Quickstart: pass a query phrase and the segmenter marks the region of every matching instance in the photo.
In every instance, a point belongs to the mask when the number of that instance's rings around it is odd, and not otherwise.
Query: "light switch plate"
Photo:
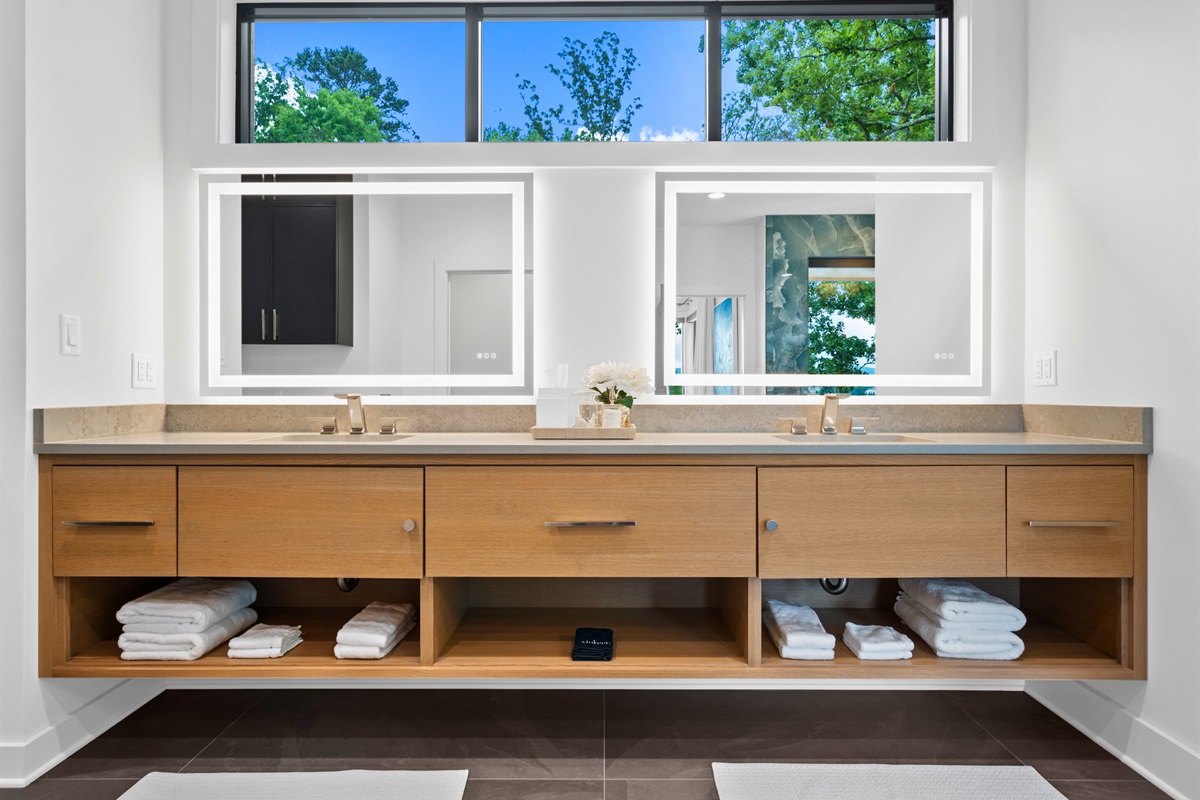
[[[1057,362],[1055,350],[1036,352],[1033,358],[1033,386],[1057,386]]]
[[[64,314],[60,314],[60,352],[64,355],[73,355],[77,356],[81,354],[81,321],[80,316]]]

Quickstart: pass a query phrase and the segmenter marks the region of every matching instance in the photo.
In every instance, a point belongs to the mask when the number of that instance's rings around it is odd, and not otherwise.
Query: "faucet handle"
[[[779,418],[779,421],[785,425],[785,430],[793,435],[807,435],[807,418]]]
[[[308,417],[307,420],[317,423],[321,434],[337,434],[337,421],[336,417],[331,417],[321,416],[319,417]]]
[[[853,435],[864,435],[867,433],[866,428],[866,423],[870,421],[878,421],[880,417],[852,417],[850,432]]]

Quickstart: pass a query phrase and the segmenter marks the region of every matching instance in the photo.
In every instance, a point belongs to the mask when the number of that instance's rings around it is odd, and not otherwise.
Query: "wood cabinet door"
[[[917,467],[809,467],[759,468],[759,575],[764,578],[880,577],[983,577],[1005,575],[1005,475],[1003,466]]]
[[[423,469],[414,468],[301,467],[179,467],[179,574],[194,576],[416,578],[423,574]]]
[[[172,576],[176,574],[176,467],[124,466],[54,466],[52,472],[53,574],[57,576]]]
[[[1131,577],[1134,571],[1133,530],[1134,483],[1132,466],[1081,466],[1077,467],[1023,466],[1008,468],[1008,575],[1029,577]]]
[[[755,575],[754,509],[754,469],[745,467],[433,467],[427,469],[427,574],[432,576],[709,577],[750,577]]]

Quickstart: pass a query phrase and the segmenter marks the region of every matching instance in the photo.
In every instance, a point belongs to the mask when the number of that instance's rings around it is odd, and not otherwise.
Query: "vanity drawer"
[[[980,577],[1005,575],[1005,475],[1003,466],[917,467],[855,467],[759,468],[759,575],[764,578],[878,577]]]
[[[1008,574],[1012,576],[1037,577],[1129,577],[1133,575],[1134,505],[1134,468],[1126,466],[1082,466],[1078,467],[1022,466],[1008,468]]]
[[[423,469],[415,468],[297,467],[181,467],[179,471],[179,574],[199,576],[413,578],[422,577],[423,529]]]
[[[60,576],[171,576],[176,575],[176,467],[54,466],[52,472],[53,575]]]
[[[747,577],[755,575],[754,509],[755,503],[754,469],[749,467],[448,467],[427,469],[427,531],[426,569],[429,576],[714,577]]]

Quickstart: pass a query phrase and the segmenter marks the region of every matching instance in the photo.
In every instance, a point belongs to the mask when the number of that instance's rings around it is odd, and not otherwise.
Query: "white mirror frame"
[[[983,383],[985,238],[984,217],[984,183],[980,181],[828,181],[714,180],[669,180],[663,182],[664,265],[663,276],[663,299],[677,297],[678,197],[682,194],[738,193],[769,194],[963,194],[971,198],[970,291],[970,372],[959,375],[890,375],[870,374],[848,375],[776,374],[676,374],[667,366],[674,363],[674,320],[672,315],[662,314],[662,358],[664,383],[669,386],[741,386],[748,387],[867,386],[924,388],[959,387],[981,387]]]
[[[524,280],[525,270],[525,183],[509,181],[272,183],[271,194],[279,195],[510,195],[512,216],[512,255],[513,294],[512,313],[513,369],[511,374],[479,374],[335,375],[333,383],[360,388],[441,387],[522,387],[525,381],[524,344],[525,309]],[[221,250],[220,203],[224,196],[262,195],[262,183],[214,182],[208,185],[207,212],[207,366],[208,386],[214,388],[319,388],[331,385],[331,375],[222,375],[220,362],[221,342]]]

